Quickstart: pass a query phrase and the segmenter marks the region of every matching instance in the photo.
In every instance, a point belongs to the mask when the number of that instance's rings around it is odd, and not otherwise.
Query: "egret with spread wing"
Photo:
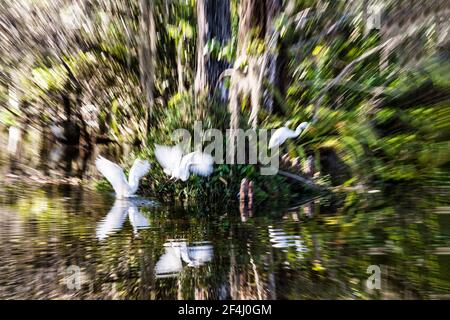
[[[288,138],[295,138],[299,136],[309,125],[309,123],[307,122],[302,122],[296,129],[295,131],[294,131],[290,129],[286,126],[280,128],[276,130],[275,131],[271,138],[269,142],[269,148],[271,149],[278,146],[282,145]]]
[[[191,173],[197,174],[201,176],[209,176],[213,171],[213,158],[211,155],[198,151],[192,152],[183,156],[183,152],[179,146],[172,146],[174,147],[167,146],[155,145],[155,155],[157,160],[163,168],[164,172],[172,178],[187,181]]]
[[[115,190],[116,197],[120,199],[121,198],[132,197],[136,192],[138,188],[139,180],[148,172],[150,168],[150,163],[146,160],[136,159],[133,165],[130,170],[129,176],[127,181],[126,177],[122,168],[116,164],[100,156],[96,159],[96,167],[109,182]]]

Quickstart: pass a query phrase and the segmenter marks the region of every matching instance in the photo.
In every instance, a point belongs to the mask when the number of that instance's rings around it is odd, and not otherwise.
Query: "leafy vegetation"
[[[439,185],[448,182],[449,152],[448,46],[440,40],[440,30],[433,17],[440,14],[440,8],[431,7],[431,14],[419,21],[413,20],[399,28],[390,38],[377,29],[367,29],[367,6],[346,4],[342,1],[270,1],[258,6],[254,0],[229,0],[215,6],[211,0],[193,1],[99,1],[67,6],[61,1],[7,1],[3,3],[5,37],[0,44],[7,54],[0,58],[2,77],[0,120],[2,131],[13,125],[27,131],[29,127],[39,130],[67,121],[81,128],[81,147],[89,149],[98,141],[109,141],[108,153],[117,145],[132,145],[134,150],[119,157],[127,165],[137,156],[153,159],[153,143],[172,144],[171,133],[180,127],[192,131],[194,122],[201,119],[205,128],[276,128],[287,123],[293,127],[304,121],[312,122],[309,128],[299,139],[288,140],[284,147],[289,159],[298,159],[303,167],[310,156],[313,160],[315,175],[309,177],[314,183],[324,186],[358,187],[394,183]],[[192,176],[187,183],[171,183],[154,160],[154,164],[142,189],[144,193],[185,198],[233,199],[238,192],[241,179],[245,177],[255,182],[255,193],[258,200],[284,203],[309,190],[286,178],[260,176],[256,165],[218,165],[210,178]],[[380,1],[388,17],[394,18],[405,13],[388,1]],[[34,10],[49,14],[30,21],[30,4],[36,6]],[[54,26],[58,31],[48,33],[48,25]],[[304,172],[297,168],[293,173],[304,176]]]

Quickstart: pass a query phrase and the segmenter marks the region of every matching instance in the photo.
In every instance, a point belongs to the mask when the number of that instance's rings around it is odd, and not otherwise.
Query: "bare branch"
[[[315,123],[317,119],[317,112],[324,99],[326,94],[330,89],[341,81],[343,77],[349,73],[355,68],[357,64],[368,58],[374,54],[385,48],[391,50],[398,46],[402,41],[404,39],[404,35],[400,35],[389,39],[383,43],[371,49],[353,61],[349,64],[339,73],[337,77],[328,82],[326,86],[320,91],[317,99],[314,104],[314,110],[313,123]]]
[[[324,190],[324,188],[316,184],[312,181],[301,176],[284,171],[280,170],[279,169],[278,174],[297,181],[313,189],[318,190]]]

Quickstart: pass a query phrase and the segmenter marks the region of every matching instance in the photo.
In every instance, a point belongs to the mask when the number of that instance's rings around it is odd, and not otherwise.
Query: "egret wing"
[[[194,261],[196,265],[200,265],[211,261],[213,257],[213,249],[212,245],[197,245],[193,246],[189,246],[188,249],[188,253],[191,260]]]
[[[128,186],[127,180],[122,168],[116,164],[100,156],[99,156],[95,162],[97,168],[102,174],[110,183],[114,189],[117,195],[122,195],[123,190],[127,190]]]
[[[66,140],[64,133],[64,129],[62,127],[55,125],[50,125],[50,130],[56,138],[63,140]]]
[[[183,161],[187,161],[189,167],[189,171],[193,173],[197,174],[201,176],[209,176],[213,171],[213,166],[214,160],[212,156],[208,154],[198,151],[189,154],[185,156],[186,160],[183,157]]]
[[[175,167],[180,165],[181,160],[183,155],[181,148],[178,146],[169,147],[171,146],[164,146],[155,144],[155,156],[157,160],[163,168],[165,173],[169,175],[173,172]]]
[[[149,171],[150,167],[149,161],[145,160],[136,159],[133,165],[130,170],[129,175],[129,180],[133,182],[134,179],[139,180]]]

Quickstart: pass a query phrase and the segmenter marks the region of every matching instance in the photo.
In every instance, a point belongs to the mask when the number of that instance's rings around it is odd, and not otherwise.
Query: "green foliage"
[[[12,57],[1,68],[8,72],[16,68],[21,70],[14,82],[21,90],[21,101],[33,102],[25,109],[0,109],[0,123],[8,126],[33,117],[33,121],[48,126],[69,117],[61,102],[61,96],[70,97],[72,118],[89,123],[86,131],[89,138],[106,137],[120,144],[140,145],[142,155],[154,162],[153,143],[173,145],[171,134],[174,130],[183,128],[192,132],[195,121],[202,120],[204,128],[228,129],[230,116],[227,104],[204,92],[198,95],[194,90],[194,77],[197,66],[196,52],[201,52],[209,58],[224,61],[236,67],[245,75],[249,67],[245,57],[236,57],[238,44],[245,45],[244,51],[250,56],[260,56],[267,52],[276,56],[280,83],[270,83],[269,79],[264,79],[265,89],[260,98],[259,126],[265,128],[279,128],[289,120],[291,129],[304,121],[314,122],[299,138],[289,140],[283,145],[291,158],[299,157],[303,163],[309,155],[315,155],[316,171],[321,172],[316,180],[328,185],[341,169],[346,172],[345,180],[335,184],[349,186],[374,182],[424,183],[448,180],[449,152],[449,101],[441,96],[448,96],[450,63],[437,55],[430,36],[427,42],[428,57],[415,66],[406,66],[392,59],[385,68],[380,68],[380,54],[375,54],[356,64],[352,70],[326,92],[324,88],[350,64],[383,41],[377,31],[366,32],[360,12],[352,12],[343,1],[319,2],[311,0],[291,1],[273,20],[273,26],[255,26],[239,40],[239,1],[230,0],[232,38],[225,44],[214,38],[208,40],[204,48],[197,48],[197,2],[193,0],[165,2],[155,0],[152,14],[157,30],[156,55],[151,63],[155,66],[153,100],[150,104],[142,82],[147,73],[140,69],[139,53],[142,48],[141,14],[138,2],[114,1],[107,13],[102,5],[93,5],[88,24],[75,33],[61,25],[61,36],[69,45],[37,46],[32,41],[25,46],[23,58],[29,53],[33,60],[24,67]],[[234,198],[243,177],[254,180],[258,201],[287,200],[295,193],[283,178],[259,176],[257,166],[240,166],[218,165],[210,178],[192,177],[187,184],[168,182],[158,165],[154,165],[147,186],[154,193],[172,194],[186,198]],[[240,99],[241,123],[244,129],[252,102],[245,96]],[[264,112],[266,93],[272,91],[277,105],[272,113]],[[343,162],[338,170],[326,172],[327,162]],[[267,30],[275,30],[278,44],[269,43]],[[0,90],[0,103],[8,103],[8,89]],[[127,155],[123,162],[129,164],[135,153]],[[307,10],[308,19],[299,19]],[[433,101],[435,93],[439,93],[439,100]],[[92,106],[93,110],[85,110],[87,105]],[[428,26],[425,35],[433,29]]]

